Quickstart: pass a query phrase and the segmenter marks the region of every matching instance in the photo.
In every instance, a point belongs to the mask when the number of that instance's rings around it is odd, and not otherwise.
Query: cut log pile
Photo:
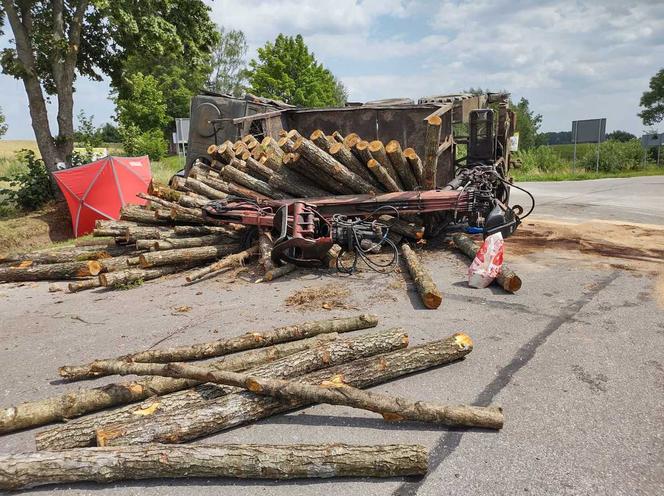
[[[59,421],[67,421],[36,434],[36,453],[0,455],[0,489],[15,490],[48,484],[87,481],[107,482],[158,477],[226,477],[283,479],[346,476],[375,477],[421,475],[427,472],[428,453],[424,447],[415,445],[232,445],[194,444],[175,446],[237,426],[317,403],[341,405],[378,413],[386,421],[416,421],[437,425],[500,429],[504,423],[502,409],[490,406],[446,405],[363,390],[417,372],[460,360],[473,350],[472,341],[465,333],[408,348],[408,333],[398,328],[345,337],[340,334],[375,327],[379,320],[371,314],[351,317],[311,322],[170,349],[152,349],[114,358],[97,359],[85,364],[60,367],[60,375],[70,381],[113,375],[140,375],[141,379],[70,391],[64,395],[25,403],[0,410],[0,435]],[[214,359],[194,364],[181,362]]]

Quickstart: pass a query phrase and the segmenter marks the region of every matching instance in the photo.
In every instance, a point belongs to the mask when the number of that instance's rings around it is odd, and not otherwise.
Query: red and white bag
[[[468,269],[468,282],[469,286],[477,288],[484,288],[491,284],[491,283],[500,272],[502,267],[504,252],[504,243],[501,232],[497,232],[487,237],[477,253],[475,258]]]

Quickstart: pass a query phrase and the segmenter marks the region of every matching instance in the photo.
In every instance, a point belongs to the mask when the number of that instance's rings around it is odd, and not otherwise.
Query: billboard
[[[592,119],[573,121],[572,124],[572,143],[600,143],[606,140],[606,118],[602,118],[600,119]]]
[[[653,133],[649,134],[646,134],[641,137],[641,141],[642,147],[647,149],[649,148],[661,146],[664,144],[664,133]]]

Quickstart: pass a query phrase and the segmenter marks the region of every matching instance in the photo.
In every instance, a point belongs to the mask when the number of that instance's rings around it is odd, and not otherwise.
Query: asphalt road
[[[474,339],[475,349],[463,362],[408,376],[374,390],[445,403],[500,404],[504,409],[507,423],[501,432],[438,428],[423,424],[383,422],[377,415],[342,407],[316,406],[204,438],[205,443],[420,443],[431,449],[430,474],[420,479],[298,481],[294,482],[215,480],[138,481],[102,486],[90,483],[44,488],[37,492],[65,491],[69,494],[214,495],[464,495],[548,494],[565,495],[661,495],[664,482],[664,312],[656,298],[657,272],[599,268],[584,260],[576,263],[548,251],[509,259],[525,283],[521,291],[511,296],[496,288],[472,289],[465,284],[466,260],[453,252],[431,251],[422,256],[446,296],[438,311],[423,310],[411,284],[400,273],[387,276],[365,273],[350,277],[313,273],[259,285],[241,281],[229,283],[222,277],[184,288],[178,278],[147,284],[132,290],[106,293],[98,290],[78,294],[48,293],[46,284],[0,285],[2,324],[0,331],[0,403],[5,406],[74,389],[77,385],[50,384],[59,365],[126,353],[149,347],[184,344],[305,320],[370,312],[380,315],[379,329],[401,326],[409,331],[412,346],[464,330]],[[664,178],[635,179],[529,185],[542,205],[537,216],[564,215],[572,219],[591,211],[596,218],[627,220],[664,224]],[[333,283],[351,288],[350,309],[302,311],[284,304],[285,297],[300,288]],[[0,438],[0,452],[32,451],[35,429]],[[609,191],[630,191],[630,196],[618,201]],[[188,313],[175,311],[182,304],[192,307]]]

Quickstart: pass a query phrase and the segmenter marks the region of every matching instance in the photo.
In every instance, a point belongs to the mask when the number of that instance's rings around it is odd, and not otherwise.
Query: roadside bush
[[[129,156],[135,156],[148,155],[150,159],[156,161],[160,160],[167,154],[168,146],[163,136],[163,131],[156,129],[141,132],[136,125],[120,126],[120,133],[125,153]]]
[[[610,140],[600,144],[599,171],[608,172],[614,172],[624,170],[631,170],[640,168],[642,164],[643,151],[639,140],[634,139],[629,141],[623,142]],[[588,149],[581,157],[579,161],[579,165],[587,170],[592,171],[596,170],[596,150],[593,145],[592,150]]]
[[[9,176],[0,178],[0,181],[4,181],[9,182],[10,188],[5,188],[0,190],[1,199],[0,204],[6,206],[10,203],[15,205],[25,210],[35,210],[54,198],[54,192],[53,187],[49,173],[43,161],[37,158],[34,152],[30,150],[19,150],[16,154],[18,161],[26,166],[26,169],[20,170],[14,173]]]
[[[540,146],[516,152],[516,158],[521,160],[521,165],[520,170],[524,172],[536,172],[534,171],[551,172],[561,170],[568,166],[568,162],[560,157],[558,153],[548,146]]]

